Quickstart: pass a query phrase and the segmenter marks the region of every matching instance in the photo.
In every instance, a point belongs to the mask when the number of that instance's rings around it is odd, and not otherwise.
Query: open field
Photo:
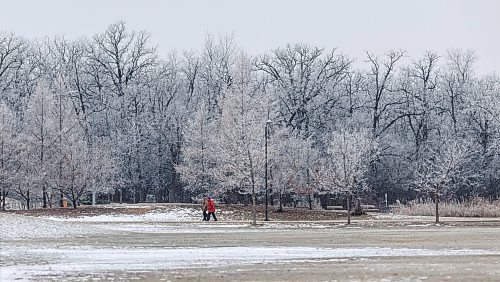
[[[349,227],[340,221],[305,221],[295,222],[285,221],[265,223],[253,228],[247,222],[226,216],[223,221],[204,223],[198,220],[196,210],[174,208],[166,212],[116,212],[112,215],[77,217],[40,215],[36,217],[10,213],[0,213],[1,229],[1,256],[0,281],[27,280],[58,281],[63,280],[127,280],[224,281],[241,280],[306,281],[498,281],[500,277],[500,224],[496,221],[484,221],[480,224],[453,219],[442,225],[431,224],[426,218],[374,217],[356,221]]]

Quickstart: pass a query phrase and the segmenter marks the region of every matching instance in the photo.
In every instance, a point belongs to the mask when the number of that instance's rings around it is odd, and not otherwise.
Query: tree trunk
[[[73,205],[73,209],[77,209],[77,200],[75,199],[76,200],[72,200]]]
[[[435,223],[438,224],[439,222],[439,196],[438,192],[435,192],[435,200],[434,198],[435,202]]]
[[[7,196],[5,192],[5,189],[2,188],[2,200],[0,204],[2,206],[2,210],[5,211],[5,197]]]
[[[136,198],[136,187],[134,183],[133,190],[133,203],[136,204],[137,203]]]
[[[279,207],[278,212],[283,212],[283,195],[280,191],[279,198]]]
[[[310,210],[314,209],[312,207],[312,200],[313,200],[311,195],[309,193],[308,197],[309,209]]]
[[[30,208],[30,195],[29,190],[27,190],[26,197],[27,210],[31,209]]]
[[[54,195],[53,191],[51,194],[48,194],[48,204],[50,209],[52,209],[52,204],[54,196]]]
[[[255,190],[255,186],[252,182],[252,225],[255,226],[256,226],[256,207]]]
[[[165,201],[168,203],[172,202],[171,201],[170,189],[169,186],[166,186],[165,189]]]
[[[351,205],[350,200],[350,194],[348,194],[347,197],[347,224],[349,224],[350,226],[351,222],[350,206]]]
[[[274,198],[273,194],[274,195],[273,193],[272,184],[270,184],[269,194],[270,196],[270,205],[273,206],[274,206]]]
[[[61,189],[59,203],[59,207],[63,207],[64,196],[62,192],[62,191]]]
[[[0,202],[1,206],[1,208],[4,212],[5,210],[6,198],[7,194],[6,190],[3,188],[2,187],[1,203]]]
[[[46,189],[44,186],[42,189],[43,208],[45,208],[43,209],[47,208],[47,194]]]

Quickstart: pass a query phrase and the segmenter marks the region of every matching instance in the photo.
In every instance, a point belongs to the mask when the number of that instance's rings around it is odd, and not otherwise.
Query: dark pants
[[[208,212],[207,211],[203,211],[203,221],[208,221],[210,217],[209,216]]]
[[[216,212],[210,212],[208,213],[207,222],[210,218],[210,214],[211,216],[212,214],[214,221],[218,221],[217,220],[215,213]]]

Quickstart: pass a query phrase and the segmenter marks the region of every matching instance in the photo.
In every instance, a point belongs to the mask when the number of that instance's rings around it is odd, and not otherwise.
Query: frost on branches
[[[321,161],[319,152],[312,142],[312,138],[305,139],[295,136],[287,131],[285,128],[276,132],[272,136],[272,144],[270,152],[271,165],[270,167],[273,192],[278,195],[279,205],[279,210],[283,210],[283,199],[284,195],[291,193],[302,196],[306,196],[309,203],[309,208],[312,209],[312,201],[313,197],[321,192],[316,173],[321,167]]]
[[[436,214],[436,223],[439,223],[439,202],[441,197],[447,195],[452,195],[463,186],[474,187],[477,183],[478,175],[473,172],[467,165],[469,160],[477,157],[479,150],[464,140],[454,138],[444,141],[436,150],[429,150],[425,156],[421,159],[415,172],[415,176],[414,185],[416,190],[425,194],[430,194],[434,196]]]
[[[358,130],[342,129],[332,133],[330,139],[326,140],[327,144],[327,156],[324,161],[324,165],[323,170],[318,170],[318,178],[323,188],[323,191],[337,193],[345,193],[347,196],[347,204],[348,216],[350,212],[350,199],[353,195],[358,193],[361,189],[366,188],[365,175],[370,168],[371,163],[377,153],[377,148],[376,143],[369,131],[364,129]]]
[[[6,105],[0,104],[0,206],[2,210],[5,210],[6,201],[6,197],[9,196],[10,188],[14,186],[17,180],[18,155],[20,154],[20,147],[18,143],[16,126],[15,125],[15,118],[10,110]]]
[[[205,193],[234,202],[264,204],[265,182],[272,201],[279,200],[281,209],[306,199],[311,209],[318,202],[323,206],[332,204],[327,193],[355,195],[363,189],[363,200],[377,206],[388,193],[388,204],[434,194],[445,200],[468,199],[479,196],[495,199],[500,197],[499,183],[500,79],[497,74],[482,75],[475,72],[476,57],[473,51],[452,49],[443,55],[429,51],[418,57],[403,50],[389,50],[380,54],[368,52],[364,58],[351,58],[337,49],[325,49],[309,44],[288,44],[255,56],[245,55],[232,36],[208,37],[198,50],[160,56],[150,35],[145,31],[128,30],[124,22],[118,22],[92,37],[73,40],[56,37],[41,41],[26,40],[13,34],[0,32],[0,182],[2,199],[11,197],[24,202],[24,208],[58,206],[62,198],[77,203],[94,195],[100,199],[121,202],[183,202]],[[445,152],[451,151],[455,159],[447,159]]]
[[[216,164],[216,159],[214,139],[215,128],[214,121],[209,119],[208,111],[204,104],[198,110],[188,122],[183,135],[185,140],[185,144],[181,151],[182,162],[176,165],[175,168],[181,175],[181,180],[187,184],[186,189],[195,193],[208,192],[213,188],[215,182],[214,167]]]

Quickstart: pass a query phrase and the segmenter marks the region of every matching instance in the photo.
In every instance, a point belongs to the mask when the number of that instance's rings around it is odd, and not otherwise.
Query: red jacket
[[[215,206],[214,200],[213,199],[209,199],[208,204],[208,212],[214,212],[216,211]]]

